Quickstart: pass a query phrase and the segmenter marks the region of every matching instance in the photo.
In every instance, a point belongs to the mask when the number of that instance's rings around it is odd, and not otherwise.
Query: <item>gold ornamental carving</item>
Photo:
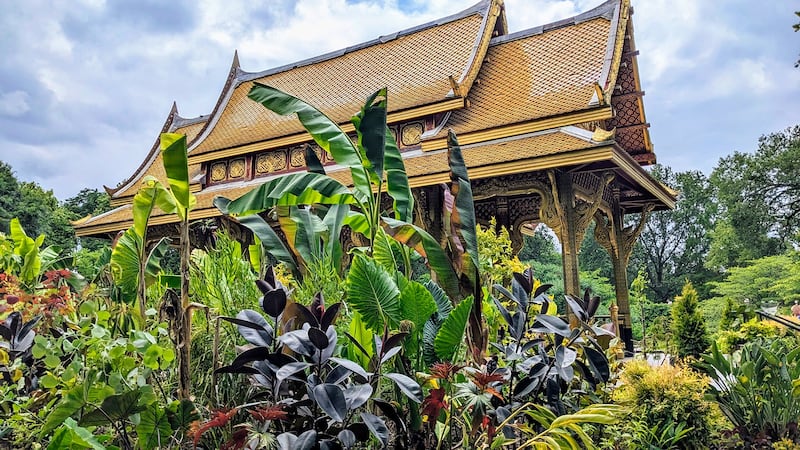
[[[228,175],[231,179],[235,179],[240,178],[244,176],[246,171],[245,161],[243,157],[232,161],[231,160],[228,170]]]
[[[287,165],[286,154],[284,151],[272,151],[274,152],[265,153],[258,156],[256,160],[256,173],[260,175],[268,174],[286,169]]]
[[[301,147],[290,150],[290,163],[291,167],[301,167],[305,166],[305,160],[304,149]]]
[[[227,171],[227,165],[224,161],[220,163],[216,163],[211,166],[211,182],[217,182],[222,181],[226,179]]]
[[[402,129],[401,137],[403,145],[407,146],[418,145],[421,141],[421,136],[424,130],[422,123],[410,123],[412,124],[405,125]]]

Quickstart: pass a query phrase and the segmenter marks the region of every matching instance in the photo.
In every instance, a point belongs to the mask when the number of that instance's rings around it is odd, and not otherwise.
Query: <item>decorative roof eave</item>
[[[482,43],[484,35],[488,35],[485,46],[480,54],[474,50],[472,61],[468,66],[477,65],[478,69],[488,47],[497,18],[502,10],[502,0],[482,0],[473,6],[453,15],[387,35],[346,48],[297,62],[260,72],[247,72],[242,70],[239,65],[238,52],[234,54],[234,59],[226,82],[215,106],[206,124],[193,141],[188,144],[188,151],[189,155],[210,135],[230,101],[237,87],[243,83],[332,59],[376,45],[382,44],[418,32],[465,18],[477,13],[481,14],[484,19],[480,32],[476,39],[476,48]],[[471,86],[473,79],[464,78],[470,73],[466,70],[462,78],[469,81],[468,86]],[[406,111],[416,111],[415,107]],[[416,114],[413,118],[423,115]],[[430,105],[423,105],[423,109]],[[486,20],[491,16],[491,21]],[[445,95],[445,101],[449,96]]]
[[[120,196],[120,194],[124,192],[141,179],[156,159],[159,153],[160,147],[160,137],[161,133],[165,133],[171,130],[176,120],[185,120],[178,115],[177,104],[173,102],[171,109],[153,145],[144,160],[134,172],[132,176],[123,181],[114,189],[104,185],[105,192],[113,199]]]
[[[626,34],[630,40],[629,44],[632,54],[631,59],[633,67],[632,68],[637,92],[642,92],[642,96],[638,97],[637,101],[639,108],[641,124],[647,123],[643,101],[643,94],[638,67],[638,59],[637,57],[638,51],[635,44],[634,31],[632,16],[634,11],[630,7],[630,12],[628,16]],[[649,128],[647,128],[642,132],[644,133],[645,147],[647,151],[652,153],[654,149],[651,139],[650,140]]]
[[[458,81],[453,83],[453,87],[446,97],[466,97],[474,82],[477,77],[491,41],[495,37],[495,33],[499,20],[501,28],[500,32],[507,32],[507,26],[505,21],[505,17],[503,0],[490,0],[488,9],[483,16],[483,20],[469,59],[469,61]]]
[[[612,162],[618,167],[627,175],[665,205],[668,209],[674,209],[678,193],[667,186],[656,180],[646,171],[642,168],[640,164],[631,157],[628,152],[614,144]]]
[[[603,67],[598,84],[602,98],[593,98],[591,103],[597,103],[610,104],[622,56],[626,33],[626,27],[629,22],[630,8],[630,0],[610,0],[601,6],[609,7],[613,7],[613,13],[610,33]]]
[[[604,120],[612,117],[613,113],[611,106],[601,106],[581,111],[537,119],[530,121],[481,130],[463,133],[458,136],[459,142],[463,145],[467,145],[495,139],[503,138],[582,123]],[[422,151],[426,152],[439,150],[447,148],[447,138],[439,138],[422,141],[421,146]]]

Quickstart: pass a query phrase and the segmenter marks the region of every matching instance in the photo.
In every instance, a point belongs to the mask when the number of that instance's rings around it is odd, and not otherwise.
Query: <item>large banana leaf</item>
[[[299,273],[299,267],[292,253],[286,247],[283,241],[274,230],[263,218],[256,214],[251,214],[237,217],[239,223],[252,231],[267,251],[280,262],[284,263],[295,274]],[[216,197],[213,202],[215,206],[224,214],[228,215],[228,210],[231,200],[223,197]]]
[[[451,298],[460,298],[458,278],[453,270],[449,259],[438,243],[431,235],[421,228],[409,223],[386,217],[382,217],[382,224],[384,231],[394,239],[414,250],[427,260],[427,264],[433,269],[437,276],[437,281],[445,290]]]
[[[188,164],[186,140],[186,136],[182,134],[170,133],[162,133],[161,138],[160,145],[162,152],[163,163],[172,195],[178,207],[176,212],[182,220],[185,220],[189,211],[193,208],[196,202],[196,198],[190,191],[190,183],[188,169]]]
[[[459,303],[447,317],[437,333],[434,343],[434,347],[437,355],[445,361],[452,361],[453,358],[463,339],[467,323],[474,301],[473,297],[468,297]]]
[[[14,243],[14,252],[22,261],[18,276],[25,283],[30,284],[34,283],[41,272],[42,264],[41,258],[39,254],[39,249],[44,239],[44,234],[35,240],[27,235],[21,225],[19,219],[15,218],[10,221],[10,236]]]
[[[369,180],[365,171],[358,151],[348,136],[341,129],[338,125],[314,107],[297,98],[272,87],[255,82],[253,88],[249,91],[248,97],[280,115],[296,114],[301,123],[318,145],[329,153],[337,163],[350,169],[355,188],[361,204],[366,204],[372,193]]]
[[[285,175],[268,181],[228,203],[223,213],[240,216],[260,213],[279,205],[284,206],[323,204],[353,204],[357,202],[349,188],[328,176],[316,173],[303,172]]]
[[[322,237],[326,230],[321,219],[314,214],[308,207],[299,207],[293,206],[289,207],[281,206],[277,208],[278,216],[278,221],[289,246],[299,261],[310,261],[322,258],[323,245]]]
[[[384,131],[386,124],[386,98],[387,92],[385,87],[369,96],[360,112],[353,116],[351,120],[355,127],[357,134],[359,155],[362,160],[362,164],[368,171],[373,184],[381,185],[383,178],[384,155],[386,136]]]
[[[333,263],[339,273],[342,273],[341,263],[343,255],[343,250],[340,239],[341,232],[346,219],[351,213],[350,205],[330,205],[322,220],[327,233],[323,237],[325,248],[325,253],[330,256]]]
[[[384,155],[384,168],[387,180],[387,192],[394,200],[393,205],[395,213],[395,218],[407,222],[412,222],[414,206],[413,197],[408,181],[402,156],[397,145],[396,141],[388,127],[385,127],[385,141],[386,145]]]
[[[452,205],[447,203],[449,207],[445,215],[446,222],[449,222],[449,237],[453,241],[451,247],[458,250],[457,273],[466,275],[477,285],[475,277],[475,268],[479,267],[475,212],[474,211],[474,202],[469,179],[461,150],[455,135],[451,130],[448,135],[448,153],[451,181],[450,193],[453,199]]]
[[[389,273],[373,260],[357,254],[354,259],[347,277],[347,294],[348,302],[360,315],[365,324],[377,334],[383,334],[385,326],[391,326],[399,322],[401,318],[401,311],[399,302],[400,292]]]
[[[147,176],[143,179],[142,184],[133,199],[133,210],[134,230],[141,238],[146,235],[147,224],[154,208],[157,207],[164,212],[169,214],[176,212],[177,208],[174,197],[154,176]]]

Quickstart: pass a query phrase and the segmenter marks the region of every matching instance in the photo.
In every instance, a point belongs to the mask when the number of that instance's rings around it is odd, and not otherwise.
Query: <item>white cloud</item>
[[[28,94],[23,91],[17,90],[0,95],[0,114],[10,116],[21,116],[30,110],[30,106],[28,103]]]

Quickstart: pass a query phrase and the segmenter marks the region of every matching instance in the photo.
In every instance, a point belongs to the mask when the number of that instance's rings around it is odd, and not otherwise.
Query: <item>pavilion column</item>
[[[580,298],[579,268],[578,257],[580,246],[586,231],[602,201],[604,191],[606,186],[613,180],[614,176],[611,172],[605,173],[598,188],[587,201],[577,200],[575,193],[575,189],[571,175],[565,172],[552,170],[547,172],[550,183],[550,191],[542,193],[542,203],[540,214],[541,220],[553,230],[561,243],[564,281],[564,292]],[[571,325],[577,325],[576,319],[568,312]]]
[[[614,273],[616,300],[619,310],[618,315],[621,322],[618,336],[624,341],[626,350],[633,353],[632,324],[630,310],[630,302],[627,272],[628,263],[637,239],[646,222],[649,211],[654,207],[649,203],[642,212],[638,222],[635,226],[624,227],[624,210],[620,205],[620,193],[618,187],[614,187],[611,205],[611,218],[607,217],[598,211],[595,215],[596,226],[595,231],[595,240],[607,250],[611,259]]]

